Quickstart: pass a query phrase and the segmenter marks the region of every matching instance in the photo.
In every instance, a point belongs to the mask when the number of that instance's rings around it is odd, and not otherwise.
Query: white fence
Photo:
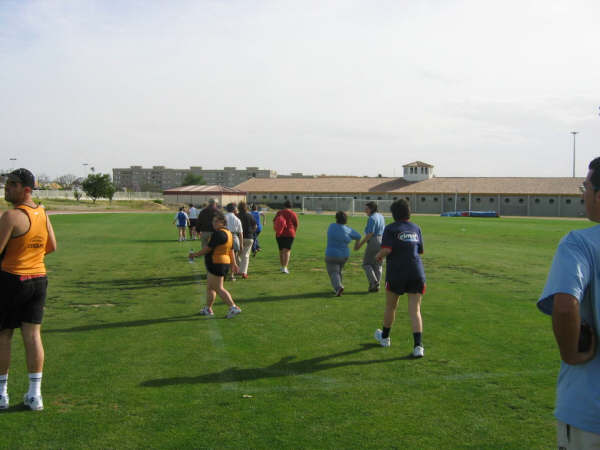
[[[390,214],[390,207],[394,200],[378,200],[356,199],[352,197],[302,197],[302,212],[314,211],[318,213],[326,211],[343,211],[351,215],[362,214],[367,203],[372,202],[377,204],[379,213],[386,215]]]
[[[163,197],[161,192],[115,192],[112,200],[149,200],[162,199]],[[68,199],[75,200],[74,190],[34,190],[32,194],[33,197],[39,199]],[[80,199],[85,200],[92,200],[83,191],[79,191],[81,195]],[[4,188],[0,188],[0,196],[4,198]]]

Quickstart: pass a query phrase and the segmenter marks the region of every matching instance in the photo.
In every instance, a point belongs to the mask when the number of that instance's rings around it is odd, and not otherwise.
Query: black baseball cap
[[[25,187],[29,187],[33,189],[35,186],[35,178],[33,174],[28,170],[24,168],[20,168],[11,172],[7,175],[7,179],[17,182],[21,184]]]

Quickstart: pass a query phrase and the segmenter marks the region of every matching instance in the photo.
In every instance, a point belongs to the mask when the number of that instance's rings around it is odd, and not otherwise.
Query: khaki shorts
[[[600,449],[600,434],[598,434],[582,430],[567,424],[559,420],[557,422],[557,446],[559,450],[594,449]]]

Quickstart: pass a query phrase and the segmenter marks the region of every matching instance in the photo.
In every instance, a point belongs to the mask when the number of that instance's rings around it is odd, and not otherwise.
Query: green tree
[[[106,187],[105,197],[109,199],[109,202],[111,205],[112,201],[112,200],[116,191],[116,188],[114,184],[112,183],[111,183]]]
[[[189,172],[185,177],[183,181],[183,186],[194,185],[202,185],[206,184],[206,183],[201,175],[196,175],[191,172]]]
[[[114,187],[111,182],[110,175],[98,173],[99,174],[91,174],[84,180],[82,184],[82,188],[87,195],[92,198],[94,204],[96,200],[96,198],[107,197],[110,190],[113,189],[110,195],[110,199],[114,194]]]

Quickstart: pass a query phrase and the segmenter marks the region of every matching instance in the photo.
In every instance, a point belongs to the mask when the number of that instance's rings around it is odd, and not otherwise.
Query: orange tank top
[[[227,235],[227,240],[225,243],[218,245],[214,247],[211,254],[212,258],[212,262],[215,264],[231,264],[230,252],[233,246],[233,240],[231,232],[224,228],[217,230],[223,232]]]
[[[46,274],[46,269],[44,263],[44,258],[46,251],[46,245],[48,237],[47,220],[44,208],[40,207],[33,208],[26,205],[20,205],[15,208],[26,212],[30,222],[30,229],[23,235],[9,239],[5,251],[1,266],[2,271],[8,272],[17,275],[31,275]]]

